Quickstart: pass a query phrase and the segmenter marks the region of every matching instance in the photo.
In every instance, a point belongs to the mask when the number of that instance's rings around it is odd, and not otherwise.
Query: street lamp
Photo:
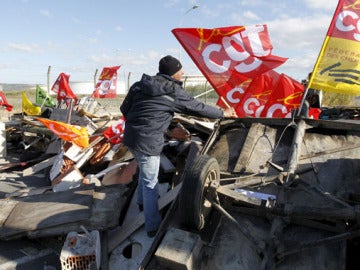
[[[190,11],[198,8],[200,6],[197,5],[195,5],[193,6],[184,13],[184,15],[185,15],[190,12]]]
[[[181,28],[182,26],[185,15],[192,11],[193,10],[197,9],[198,7],[199,9],[199,5],[194,5],[190,8],[182,15],[179,27]],[[181,46],[180,44],[179,51],[179,61],[181,61]]]

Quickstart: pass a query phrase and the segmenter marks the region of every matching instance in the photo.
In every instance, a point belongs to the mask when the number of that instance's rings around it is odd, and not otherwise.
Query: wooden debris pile
[[[61,236],[64,242],[66,234],[72,232],[82,232],[83,228],[104,232],[111,230],[112,240],[110,245],[112,250],[144,223],[139,223],[129,231],[124,232],[123,222],[136,187],[137,164],[132,155],[122,143],[113,143],[103,132],[120,119],[121,115],[115,116],[109,113],[94,100],[88,98],[80,101],[74,108],[57,108],[50,111],[48,119],[88,128],[89,142],[88,147],[80,147],[72,141],[65,141],[42,124],[38,118],[21,115],[14,115],[11,120],[5,123],[6,133],[6,149],[3,149],[0,167],[2,178],[0,182],[0,202],[2,210],[0,221],[0,241],[13,241],[17,239],[41,239]],[[179,188],[180,177],[186,165],[187,155],[197,155],[211,133],[214,126],[214,122],[207,122],[200,119],[190,119],[177,115],[166,136],[167,142],[162,155],[159,181],[166,184],[165,193],[171,192],[160,200],[163,208],[175,199]]]

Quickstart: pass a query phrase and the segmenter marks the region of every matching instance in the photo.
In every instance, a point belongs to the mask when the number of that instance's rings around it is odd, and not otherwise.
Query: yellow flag
[[[30,116],[33,115],[41,115],[41,107],[33,105],[31,101],[26,97],[26,93],[24,92],[22,92],[22,108],[23,112]]]
[[[359,6],[359,1],[339,0],[339,2],[326,36],[321,50],[311,76],[308,87],[314,89],[346,94],[350,94],[360,96],[360,41],[358,32],[360,11]]]

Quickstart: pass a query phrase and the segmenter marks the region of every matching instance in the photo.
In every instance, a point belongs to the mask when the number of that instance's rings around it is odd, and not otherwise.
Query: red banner
[[[260,117],[265,105],[269,99],[272,93],[275,88],[278,78],[279,78],[279,74],[273,71],[269,71],[260,75],[253,79],[247,88],[246,91],[235,108],[238,117]]]
[[[224,98],[226,103],[234,107],[240,102],[240,98],[245,92],[252,79],[283,64],[288,59],[272,55],[272,47],[266,25],[257,25],[253,26],[236,26],[211,29],[193,28],[180,28],[171,30],[188,54],[203,74],[220,96]]]
[[[1,90],[0,92],[0,106],[6,107],[5,108],[6,110],[11,111],[12,111],[13,106],[9,104],[8,103],[4,93]]]
[[[126,122],[124,117],[122,117],[117,121],[115,122],[104,131],[103,134],[110,142],[114,144],[118,144],[122,142],[123,140],[123,135],[125,128],[125,122]]]
[[[235,109],[238,117],[256,117],[279,118],[287,118],[291,117],[292,110],[297,109],[300,105],[304,90],[304,85],[291,78],[284,74],[279,74],[273,70],[260,75],[252,80],[245,93],[241,98],[241,100]]]
[[[117,70],[121,67],[119,66],[116,66],[112,67],[104,67],[101,73],[92,95],[93,98],[116,98],[117,78]]]
[[[292,110],[299,108],[302,98],[304,91],[304,85],[291,78],[284,74],[281,74],[277,80],[275,86],[272,91],[270,96],[265,105],[261,113],[261,117],[274,118],[290,118]]]
[[[316,63],[309,83],[309,88],[347,94],[360,95],[360,19],[360,2],[352,0],[340,0],[332,20]]]
[[[57,100],[70,99],[74,99],[76,103],[77,98],[78,99],[76,95],[75,95],[70,87],[69,83],[69,79],[70,75],[64,73],[60,73],[60,74],[57,79],[53,85],[51,89],[53,92],[57,93]]]

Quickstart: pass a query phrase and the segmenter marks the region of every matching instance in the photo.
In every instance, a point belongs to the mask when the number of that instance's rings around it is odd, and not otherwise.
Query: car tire
[[[211,182],[220,178],[220,172],[219,165],[216,159],[207,155],[197,156],[191,165],[184,173],[182,188],[179,198],[180,204],[181,220],[183,225],[191,229],[201,230],[204,226],[206,217],[210,214],[211,208],[211,203],[206,197],[209,186]]]

